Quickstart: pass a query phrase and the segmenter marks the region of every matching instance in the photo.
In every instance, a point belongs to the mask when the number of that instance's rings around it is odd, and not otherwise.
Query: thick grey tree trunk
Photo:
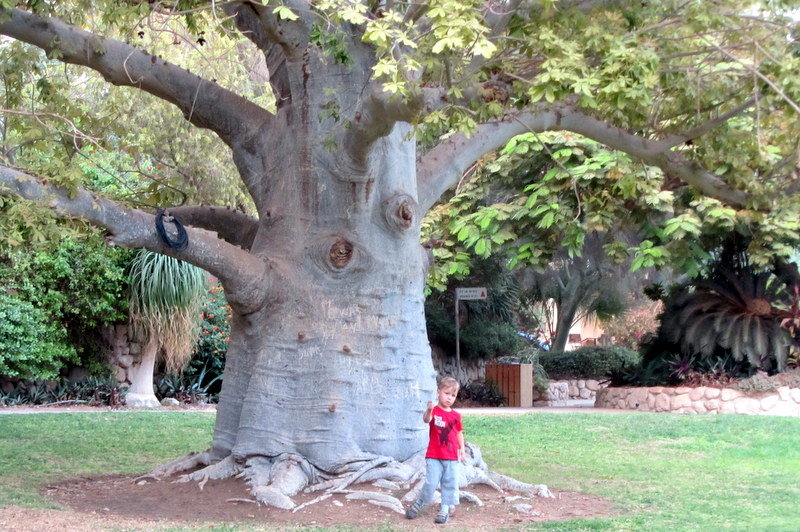
[[[270,260],[269,301],[261,309],[245,314],[235,311],[213,443],[214,458],[234,457],[238,461],[254,456],[301,455],[319,470],[330,472],[341,470],[356,462],[382,456],[405,460],[424,447],[428,433],[421,419],[426,402],[435,396],[435,378],[426,331],[423,308],[426,259],[419,242],[420,216],[416,198],[415,142],[407,125],[396,125],[391,133],[378,141],[364,161],[352,161],[331,147],[343,144],[348,129],[339,122],[301,115],[299,126],[290,128],[279,151],[267,142],[254,160],[250,153],[234,153],[244,177],[269,167],[271,186],[260,199],[260,226],[250,252]],[[312,74],[306,84],[305,102],[294,104],[300,110],[334,105],[341,109],[357,107],[345,86],[354,81],[323,76],[317,85]],[[309,67],[309,72],[324,72],[322,65]]]

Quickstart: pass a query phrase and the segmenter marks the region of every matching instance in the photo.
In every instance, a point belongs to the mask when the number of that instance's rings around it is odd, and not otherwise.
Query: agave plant
[[[662,338],[678,346],[684,354],[708,358],[722,356],[729,352],[737,361],[746,360],[755,368],[784,370],[791,341],[789,334],[781,325],[780,306],[789,294],[786,287],[772,272],[755,272],[743,252],[723,252],[708,278],[693,281],[685,285],[668,301],[662,316],[660,334]]]
[[[153,371],[156,359],[160,353],[166,373],[178,374],[190,359],[192,347],[198,338],[200,325],[199,315],[205,288],[203,270],[177,259],[141,249],[132,262],[129,276],[130,294],[129,319],[133,328],[144,341],[144,347],[138,363],[128,371],[131,384],[126,397],[128,406],[153,407],[159,404],[153,392]]]

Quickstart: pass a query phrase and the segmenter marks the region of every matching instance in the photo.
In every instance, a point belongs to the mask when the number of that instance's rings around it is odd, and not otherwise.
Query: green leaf
[[[289,20],[291,21],[298,20],[299,16],[294,13],[291,9],[285,6],[278,6],[273,9],[273,14],[277,15],[279,19]]]

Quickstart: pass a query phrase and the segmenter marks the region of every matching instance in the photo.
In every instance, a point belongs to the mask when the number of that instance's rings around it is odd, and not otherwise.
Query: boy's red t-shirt
[[[459,447],[458,434],[462,430],[461,415],[454,410],[448,412],[437,406],[433,407],[431,420],[429,424],[430,428],[429,435],[429,443],[425,458],[431,458],[447,460],[458,460],[458,451]]]

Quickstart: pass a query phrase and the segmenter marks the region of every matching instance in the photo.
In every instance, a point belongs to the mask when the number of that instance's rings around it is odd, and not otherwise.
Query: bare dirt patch
[[[360,530],[376,529],[387,524],[398,530],[431,530],[444,528],[432,523],[435,507],[426,507],[420,517],[412,521],[393,511],[358,500],[347,500],[340,494],[295,512],[244,502],[230,502],[231,499],[250,499],[243,481],[232,479],[207,481],[202,491],[197,483],[151,482],[140,485],[130,476],[106,476],[72,480],[42,487],[41,494],[70,510],[33,510],[10,507],[0,510],[0,528],[8,530],[77,530],[123,528],[155,529],[170,526],[186,526],[191,528],[206,523],[240,523],[255,527],[285,528],[300,526],[332,527],[338,525],[348,525]],[[612,501],[580,492],[554,490],[555,499],[545,499],[537,497],[508,500],[512,493],[501,494],[484,485],[470,489],[486,503],[481,507],[468,503],[462,503],[452,521],[443,527],[453,530],[495,530],[513,528],[532,522],[608,516],[616,513]],[[513,508],[518,504],[529,504],[541,515],[537,516],[523,514]],[[293,499],[299,504],[312,500],[319,494],[300,494]],[[370,485],[360,485],[353,488],[374,491],[378,489]]]

